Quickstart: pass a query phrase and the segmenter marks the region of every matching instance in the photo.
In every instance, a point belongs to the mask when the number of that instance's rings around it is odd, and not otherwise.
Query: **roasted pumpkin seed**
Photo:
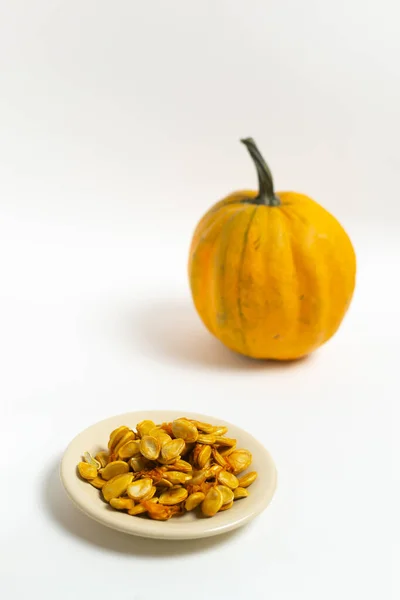
[[[198,430],[207,434],[211,434],[215,430],[215,426],[209,424],[194,420],[190,421],[195,425]]]
[[[201,492],[195,492],[191,494],[190,494],[186,500],[185,505],[186,510],[189,511],[193,510],[198,506],[201,504],[205,497],[205,494]]]
[[[103,479],[109,480],[118,475],[129,472],[129,465],[125,462],[121,460],[116,461],[110,462],[107,466],[100,470],[100,474]]]
[[[167,470],[173,470],[180,471],[184,473],[191,473],[193,469],[192,465],[188,462],[184,460],[180,459],[167,466]]]
[[[155,423],[153,421],[149,420],[144,420],[138,424],[136,428],[139,436],[142,437],[145,435],[148,435],[150,431],[156,427]]]
[[[95,459],[100,463],[101,467],[102,468],[103,468],[108,464],[109,460],[109,453],[107,452],[100,452],[96,454]]]
[[[126,473],[124,474],[118,475],[111,479],[106,482],[102,489],[102,493],[105,500],[108,502],[113,498],[121,497],[126,491],[133,479],[133,473]]]
[[[235,500],[248,497],[249,495],[249,494],[248,490],[242,487],[237,487],[233,492],[234,496],[234,500]]]
[[[172,439],[163,429],[159,427],[155,427],[149,431],[148,435],[154,437],[160,441],[161,446]]]
[[[123,460],[127,460],[135,456],[140,455],[140,448],[141,440],[131,440],[119,448],[118,457]]]
[[[220,426],[222,427],[215,427],[212,433],[216,436],[222,436],[226,434],[228,430],[228,428],[224,426]]]
[[[200,445],[198,454],[197,459],[197,463],[200,469],[201,469],[205,468],[207,464],[210,459],[212,451],[212,449],[210,445]]]
[[[173,510],[175,507],[166,506],[159,503],[152,503],[150,499],[149,501],[145,501],[142,505],[148,513],[151,519],[164,521],[170,519],[173,515],[175,511]]]
[[[176,439],[177,438],[182,438],[185,442],[190,443],[196,442],[198,435],[198,431],[195,425],[188,420],[181,418],[183,419],[178,419],[172,422],[172,431]]]
[[[96,478],[98,473],[97,468],[93,465],[86,462],[80,462],[78,465],[78,471],[80,475],[83,479],[90,480]]]
[[[234,474],[237,474],[243,471],[249,467],[252,461],[252,455],[250,451],[245,449],[238,449],[231,453],[227,458],[228,463],[230,464],[233,470]]]
[[[108,444],[109,451],[113,451],[116,445],[123,436],[123,435],[130,430],[127,426],[121,426],[111,432]]]
[[[102,489],[102,488],[105,484],[107,482],[100,477],[96,477],[93,479],[89,480],[89,483],[93,486],[98,489]]]
[[[226,504],[225,504],[221,507],[219,512],[221,512],[229,509],[232,508],[233,504],[233,501],[230,502]]]
[[[138,501],[143,499],[150,494],[153,486],[153,482],[151,478],[144,478],[136,480],[129,485],[126,491],[127,495],[133,500]]]
[[[214,435],[210,434],[199,434],[197,439],[197,443],[204,444],[215,444],[216,440],[216,438]]]
[[[218,446],[227,446],[232,447],[236,445],[237,441],[236,439],[231,438],[227,438],[223,436],[215,436],[215,444]]]
[[[256,480],[257,476],[258,475],[256,471],[252,471],[238,478],[239,486],[243,488],[247,488],[248,487]]]
[[[128,510],[128,514],[134,516],[139,516],[137,515],[143,514],[147,512],[147,508],[142,504],[140,503],[135,505],[130,509]]]
[[[98,470],[101,468],[101,465],[99,461],[92,457],[92,455],[88,452],[84,452],[84,458],[87,463],[93,466]]]
[[[208,470],[201,470],[197,471],[193,471],[191,482],[191,484],[195,485],[199,485],[204,482],[207,478],[208,472]]]
[[[160,441],[156,438],[148,435],[144,435],[141,439],[140,444],[140,451],[143,456],[149,460],[155,461],[158,457],[160,453],[161,447]]]
[[[169,506],[178,504],[186,500],[188,496],[188,492],[186,488],[181,487],[178,487],[163,491],[159,497],[159,503],[165,505]]]
[[[136,439],[136,436],[134,432],[130,430],[127,431],[122,437],[115,446],[113,450],[114,454],[118,455],[120,449],[129,441]]]
[[[212,467],[208,468],[207,475],[207,479],[209,479],[216,478],[218,475],[223,469],[224,468],[217,464],[214,464]]]
[[[224,470],[221,470],[217,475],[217,480],[218,478],[219,483],[232,489],[232,490],[236,489],[239,485],[239,481],[235,475]]]
[[[178,460],[178,458],[181,454],[185,446],[184,440],[180,438],[176,438],[167,443],[162,446],[161,452],[161,456],[164,461],[168,461]]]
[[[219,452],[216,448],[213,448],[213,449],[212,453],[215,460],[221,467],[226,468],[228,465],[227,461],[225,459]]]
[[[148,461],[142,456],[134,456],[129,460],[129,464],[134,472],[140,472],[145,470],[148,466]]]
[[[167,471],[166,473],[165,471],[163,478],[169,481],[174,485],[182,485],[186,483],[192,479],[192,478],[191,474],[186,473],[179,471]]]
[[[201,510],[204,515],[208,517],[212,517],[219,511],[223,504],[223,499],[221,491],[216,487],[212,487],[208,492],[205,497],[201,505]]]
[[[110,503],[110,505],[114,508],[118,510],[129,510],[133,508],[135,504],[133,499],[127,498],[111,498]]]
[[[169,488],[173,487],[173,485],[169,480],[162,478],[155,485],[160,488],[164,487]]]
[[[221,491],[223,501],[223,505],[228,504],[233,501],[234,497],[234,494],[232,490],[228,487],[224,485],[219,485],[215,487]]]

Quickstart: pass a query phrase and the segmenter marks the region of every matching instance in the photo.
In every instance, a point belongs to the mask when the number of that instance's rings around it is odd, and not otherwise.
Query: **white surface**
[[[277,1],[105,1],[3,0],[0,21],[0,276],[0,425],[2,480],[0,499],[0,584],[7,599],[94,597],[101,600],[129,595],[134,600],[152,597],[177,598],[173,579],[196,600],[205,597],[204,583],[210,598],[318,599],[399,597],[399,388],[398,379],[400,219],[399,184],[399,9],[396,0]],[[352,236],[360,262],[357,289],[352,307],[338,335],[308,361],[287,366],[252,363],[232,355],[210,338],[193,312],[186,277],[186,261],[192,228],[209,205],[231,190],[255,184],[255,172],[238,138],[249,135],[256,139],[273,169],[278,189],[291,188],[310,195],[334,212]],[[154,543],[111,532],[79,514],[69,503],[57,479],[57,464],[68,442],[79,430],[111,414],[150,407],[208,412],[244,426],[269,448],[279,468],[279,489],[270,508],[253,525],[219,539],[193,543]]]
[[[122,532],[147,538],[178,540],[199,539],[224,534],[247,524],[265,510],[270,503],[276,490],[277,478],[276,467],[270,454],[252,435],[236,425],[207,415],[185,411],[184,416],[199,421],[228,427],[228,436],[237,440],[239,448],[245,448],[252,453],[252,464],[240,476],[255,470],[259,475],[251,487],[249,496],[242,502],[235,502],[232,508],[208,519],[200,518],[197,510],[166,521],[159,521],[142,518],[132,518],[123,511],[112,510],[101,498],[98,490],[77,476],[76,468],[86,450],[93,455],[106,448],[110,433],[123,424],[136,430],[136,425],[148,418],[156,423],[170,422],[181,417],[183,412],[165,410],[160,411],[147,410],[111,416],[90,426],[76,436],[71,442],[62,458],[60,473],[62,482],[68,495],[78,508],[97,522]]]

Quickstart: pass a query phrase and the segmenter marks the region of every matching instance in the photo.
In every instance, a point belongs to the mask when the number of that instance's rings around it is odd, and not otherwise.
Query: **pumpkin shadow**
[[[151,302],[139,308],[135,314],[132,330],[134,337],[138,338],[143,353],[152,357],[190,367],[196,366],[206,369],[256,370],[275,369],[288,369],[307,359],[283,362],[252,359],[231,351],[209,333],[201,322],[192,304],[188,301],[163,299]]]

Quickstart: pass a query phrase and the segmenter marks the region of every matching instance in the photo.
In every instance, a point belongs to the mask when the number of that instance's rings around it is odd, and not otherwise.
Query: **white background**
[[[260,0],[144,1],[131,0],[0,0],[0,404],[1,476],[0,583],[5,598],[127,598],[138,600],[159,597],[282,599],[399,598],[399,394],[398,375],[400,220],[399,178],[400,166],[400,60],[399,11],[396,0]],[[229,353],[205,331],[192,307],[186,273],[188,249],[194,225],[210,205],[233,189],[255,186],[255,172],[239,137],[254,136],[274,172],[277,189],[293,189],[313,196],[340,219],[353,239],[358,259],[357,291],[349,313],[336,337],[308,360],[287,366],[254,363]],[[235,534],[196,543],[160,543],[123,536],[93,523],[73,509],[60,486],[56,469],[65,446],[81,429],[109,415],[147,407],[207,412],[242,425],[262,441],[276,459],[280,485],[272,504],[254,523]]]

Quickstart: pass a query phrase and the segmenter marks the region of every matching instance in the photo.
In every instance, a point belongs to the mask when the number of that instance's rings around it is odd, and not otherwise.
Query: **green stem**
[[[269,168],[258,149],[253,139],[251,138],[246,138],[241,140],[241,141],[246,147],[255,165],[258,175],[259,191],[258,196],[254,199],[254,203],[269,206],[280,206],[280,199],[275,195],[272,175]]]

